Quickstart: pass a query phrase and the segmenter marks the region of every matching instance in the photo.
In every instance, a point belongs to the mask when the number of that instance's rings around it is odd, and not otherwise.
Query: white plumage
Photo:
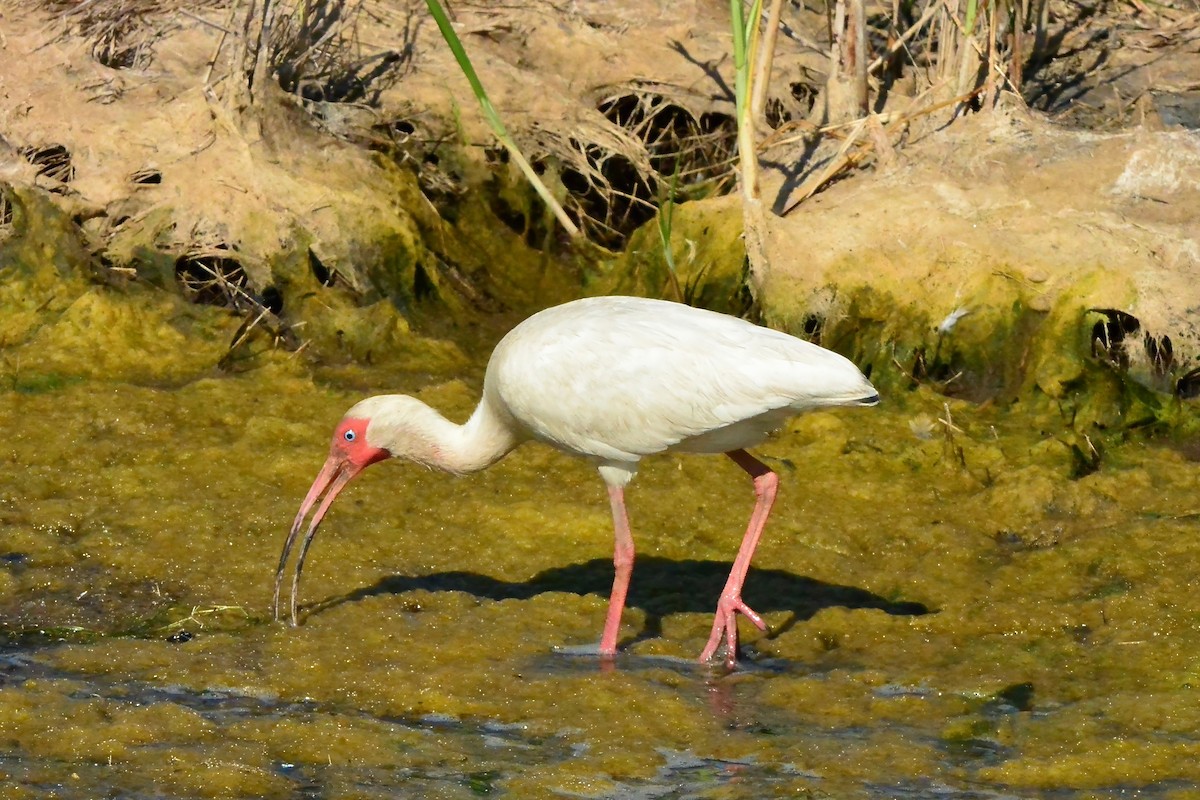
[[[481,401],[465,425],[455,425],[419,401],[401,394],[371,397],[353,406],[336,430],[328,460],[303,503],[283,548],[275,584],[276,616],[284,567],[305,517],[322,493],[326,495],[312,518],[293,573],[292,620],[296,615],[296,591],[305,553],[326,510],[342,487],[367,465],[394,455],[459,474],[485,468],[525,440],[534,439],[595,462],[608,486],[615,524],[617,574],[599,652],[613,654],[634,554],[622,492],[643,457],[667,451],[727,454],[754,478],[758,502],[718,608],[712,635],[701,659],[711,658],[724,640],[729,665],[736,659],[736,613],[743,613],[762,628],[763,620],[740,600],[741,586],[775,494],[776,475],[743,450],[760,442],[793,415],[815,408],[844,405],[872,405],[879,401],[874,387],[850,361],[815,344],[729,316],[665,301],[628,297],[599,297],[574,301],[539,312],[516,326],[499,342],[488,364]]]
[[[876,396],[874,388],[851,362],[837,354],[806,341],[723,314],[664,301],[630,297],[602,297],[579,300],[539,312],[518,325],[497,346],[488,365],[483,400],[510,414],[532,437],[577,455],[633,464],[641,457],[669,450],[717,454],[758,444],[790,416],[820,406],[859,404]]]

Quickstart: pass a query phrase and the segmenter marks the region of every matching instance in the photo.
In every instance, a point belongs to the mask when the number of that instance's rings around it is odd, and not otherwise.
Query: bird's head
[[[379,426],[374,422],[377,403],[363,401],[352,408],[335,428],[327,460],[311,486],[296,516],[285,543],[277,571],[274,594],[274,615],[278,620],[280,588],[287,560],[308,514],[316,506],[297,558],[293,579],[291,609],[291,623],[296,624],[296,591],[305,556],[321,521],[342,489],[366,467],[390,457],[393,453],[381,443]]]
[[[453,443],[458,428],[419,400],[403,395],[379,395],[362,400],[349,410],[335,429],[327,460],[311,486],[297,514],[284,546],[277,570],[274,597],[275,618],[279,617],[279,595],[286,563],[308,515],[312,512],[294,567],[291,602],[291,624],[297,621],[296,592],[306,553],[323,518],[342,489],[368,465],[393,457],[409,460],[426,466],[458,471],[459,463],[446,458],[444,447],[448,439]]]

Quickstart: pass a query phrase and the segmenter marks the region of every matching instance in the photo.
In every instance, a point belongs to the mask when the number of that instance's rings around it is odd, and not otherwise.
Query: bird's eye
[[[351,430],[347,430],[344,434],[345,441],[349,442],[353,442],[356,437],[355,431]]]

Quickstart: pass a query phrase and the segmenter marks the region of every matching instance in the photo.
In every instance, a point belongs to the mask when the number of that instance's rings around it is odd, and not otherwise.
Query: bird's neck
[[[479,404],[466,423],[459,425],[448,420],[439,413],[430,408],[430,417],[426,422],[427,437],[421,451],[407,454],[412,459],[428,466],[457,474],[471,473],[490,466],[516,447],[520,441],[512,426],[485,398]]]

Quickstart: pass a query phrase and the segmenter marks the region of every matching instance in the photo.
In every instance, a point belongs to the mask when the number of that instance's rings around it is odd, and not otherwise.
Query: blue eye
[[[348,442],[352,442],[355,440],[356,436],[355,432],[352,430],[347,430],[344,434],[344,439]]]

